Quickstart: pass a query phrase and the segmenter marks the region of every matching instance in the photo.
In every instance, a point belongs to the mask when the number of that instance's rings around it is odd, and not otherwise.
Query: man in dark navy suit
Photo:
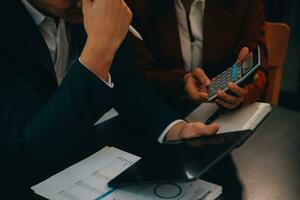
[[[127,42],[122,43],[127,34],[132,15],[130,10],[122,0],[10,0],[2,3],[3,9],[1,13],[0,79],[1,96],[0,101],[0,137],[1,173],[2,191],[10,192],[10,199],[14,199],[14,195],[23,194],[37,179],[38,171],[43,171],[59,164],[73,154],[78,145],[90,134],[94,124],[102,115],[113,107],[120,113],[120,117],[130,126],[135,127],[135,131],[143,133],[150,141],[162,143],[166,141],[176,140],[215,133],[218,128],[216,124],[207,126],[201,123],[186,123],[167,105],[157,96],[154,90],[145,83],[131,62],[132,58]]]

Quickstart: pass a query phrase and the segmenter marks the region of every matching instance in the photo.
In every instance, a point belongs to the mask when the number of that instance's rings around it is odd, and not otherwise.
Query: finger
[[[216,103],[217,105],[226,109],[230,110],[234,109],[240,105],[240,103],[232,104],[229,103],[225,101],[220,99],[216,99]]]
[[[208,94],[202,91],[204,90],[202,89],[197,86],[197,82],[195,78],[192,76],[190,76],[186,78],[185,89],[190,98],[197,101],[204,101],[208,99]]]
[[[204,71],[200,68],[195,68],[197,69],[194,69],[192,73],[193,73],[193,75],[197,78],[200,83],[200,84],[204,84],[205,86],[209,86],[211,82],[207,76],[206,75]]]
[[[194,138],[192,137],[197,137],[198,135],[195,131],[194,126],[193,128],[193,123],[188,123],[182,128],[181,133],[181,138],[185,139]]]
[[[92,0],[82,0],[82,2],[81,3],[83,8],[87,8],[86,7],[91,5],[92,4]],[[80,1],[79,0],[79,2],[80,2]]]
[[[249,48],[247,47],[243,47],[240,52],[236,61],[237,64],[241,63],[242,60],[246,58],[246,57],[249,53]]]
[[[123,3],[125,7],[127,10],[128,15],[129,17],[129,21],[131,21],[133,16],[131,9],[129,8],[127,4],[123,1]]]
[[[254,82],[253,80],[254,83],[259,81],[260,77],[260,74],[258,73],[257,72],[254,76]]]
[[[230,104],[237,104],[241,102],[242,101],[242,97],[238,97],[234,96],[228,94],[223,91],[219,90],[218,92],[217,90],[217,95],[220,99],[225,101]]]
[[[238,96],[243,97],[245,97],[247,94],[247,90],[243,88],[238,86],[237,84],[233,83],[229,83],[228,86],[228,88]]]
[[[213,123],[209,125],[206,125],[200,122],[195,122],[197,123],[193,123],[193,128],[194,128],[197,135],[200,136],[210,135],[214,134],[219,130],[219,126],[217,124]]]
[[[198,92],[206,93],[207,95],[208,91],[208,87],[203,85],[198,88]]]
[[[127,24],[131,24],[130,23],[132,19],[132,12],[125,2],[122,0],[120,1],[122,1],[121,4],[123,9],[121,9],[125,12],[123,14],[125,18],[127,21],[128,22],[123,24]]]
[[[216,124],[206,125],[200,122],[196,122],[194,123],[190,123],[186,124],[182,130],[181,134],[181,138],[186,139],[203,136],[207,135],[211,135],[216,133],[219,129],[219,126]]]
[[[185,83],[185,89],[189,96],[194,99],[197,97],[197,87],[196,82],[192,76],[188,76],[187,78],[186,76]]]

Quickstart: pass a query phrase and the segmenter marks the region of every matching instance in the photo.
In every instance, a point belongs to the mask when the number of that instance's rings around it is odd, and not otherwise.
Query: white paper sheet
[[[199,179],[191,182],[177,183],[172,183],[151,185],[137,186],[119,189],[111,193],[104,197],[103,196],[95,200],[159,200],[163,199],[182,200],[212,200],[218,197],[222,192],[222,187]]]
[[[31,188],[35,193],[48,199],[63,200],[93,200],[111,190],[107,185],[108,182],[140,159],[141,158],[113,147],[106,147],[91,156],[53,176],[41,183]]]

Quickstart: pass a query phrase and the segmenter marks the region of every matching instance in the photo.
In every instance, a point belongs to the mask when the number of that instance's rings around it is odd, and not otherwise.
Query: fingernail
[[[208,86],[209,84],[210,86],[211,81],[209,80],[207,80],[205,84]]]

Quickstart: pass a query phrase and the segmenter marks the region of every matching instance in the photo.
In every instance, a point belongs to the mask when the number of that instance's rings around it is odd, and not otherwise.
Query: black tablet
[[[191,181],[201,177],[204,173],[233,150],[235,148],[239,146],[247,140],[252,133],[251,130],[229,133],[228,133],[190,139],[182,141],[177,144],[166,144],[162,145],[150,152],[140,160],[128,169],[112,180],[107,184],[111,187],[118,187],[141,184],[156,183]]]

